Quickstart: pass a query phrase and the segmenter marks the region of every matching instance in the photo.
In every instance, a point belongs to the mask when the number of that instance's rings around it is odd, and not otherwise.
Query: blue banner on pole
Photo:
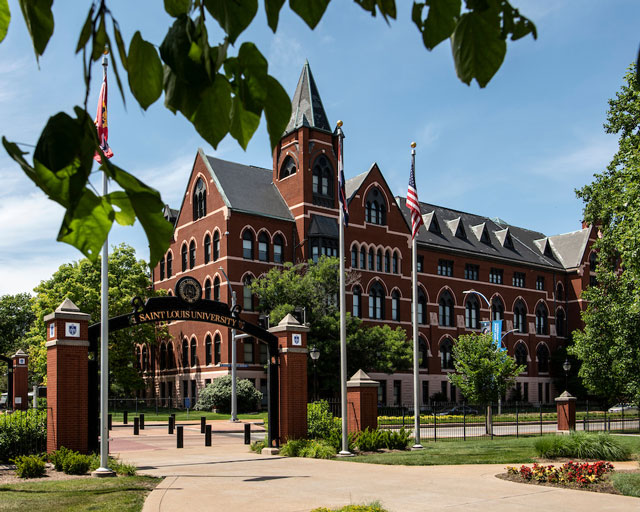
[[[502,320],[495,320],[493,321],[492,322],[492,331],[493,339],[496,344],[500,349],[501,347],[502,331]]]

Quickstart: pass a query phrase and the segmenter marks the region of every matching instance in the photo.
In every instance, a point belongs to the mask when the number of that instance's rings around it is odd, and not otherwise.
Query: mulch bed
[[[79,475],[69,475],[62,472],[55,471],[53,465],[47,462],[45,476],[37,478],[20,478],[15,475],[15,466],[11,465],[0,465],[0,485],[7,484],[59,480],[65,480],[91,478],[91,474]]]

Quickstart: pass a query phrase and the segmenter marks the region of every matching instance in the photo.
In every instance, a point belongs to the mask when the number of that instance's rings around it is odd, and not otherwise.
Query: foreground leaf
[[[272,151],[279,142],[291,116],[291,101],[281,84],[269,75],[267,83],[267,96],[264,108],[265,117],[271,145]]]
[[[164,4],[165,10],[169,15],[176,18],[184,14],[188,14],[191,8],[191,0],[164,0]]]
[[[422,32],[424,44],[427,49],[431,50],[441,42],[450,37],[456,26],[457,19],[460,15],[461,4],[461,0],[432,0],[429,2],[429,8],[426,20],[422,21],[422,11],[427,3],[414,3],[412,15],[413,20],[417,27]]]
[[[221,27],[229,36],[229,40],[233,45],[237,38],[248,26],[256,15],[258,7],[258,0],[204,0],[205,6],[209,12],[219,23]]]
[[[0,43],[4,39],[7,33],[11,17],[8,2],[8,0],[0,0]]]
[[[285,0],[265,0],[264,2],[268,25],[272,30],[275,34],[277,27],[279,18],[279,14],[283,4]]]
[[[311,1],[307,0],[289,0],[290,8],[304,20],[311,29],[315,29],[315,28],[321,19],[330,1],[331,0],[315,0]]]
[[[192,117],[190,119],[196,129],[201,136],[215,148],[226,135],[229,131],[231,118],[231,88],[224,76],[219,75],[216,79],[212,87],[208,88],[203,94],[199,105]]]
[[[43,54],[54,29],[54,21],[53,14],[51,9],[53,0],[19,0],[22,13],[30,35],[37,58]]]
[[[159,98],[162,92],[163,75],[162,64],[156,50],[151,43],[143,40],[139,31],[134,34],[130,45],[127,60],[129,83],[133,95],[141,106],[145,110]]]
[[[239,97],[235,96],[232,104],[231,123],[229,132],[238,142],[245,151],[249,142],[258,127],[260,120],[260,116],[252,112],[245,109]]]

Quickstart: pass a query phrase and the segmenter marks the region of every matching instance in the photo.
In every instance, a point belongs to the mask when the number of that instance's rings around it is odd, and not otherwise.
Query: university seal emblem
[[[175,292],[177,296],[187,303],[192,304],[200,300],[202,293],[202,288],[199,282],[195,279],[191,277],[182,277],[176,284]]]

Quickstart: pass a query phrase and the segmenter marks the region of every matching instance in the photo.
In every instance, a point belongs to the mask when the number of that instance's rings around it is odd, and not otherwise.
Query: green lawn
[[[29,482],[6,485],[0,485],[0,511],[46,510],[47,512],[80,511],[93,511],[116,512],[141,511],[146,495],[162,480],[157,478],[142,476],[97,479],[92,478],[68,480]]]
[[[620,473],[612,473],[611,479],[616,489],[624,495],[636,497],[640,497],[640,473],[626,473],[622,472]]]
[[[444,465],[467,464],[515,464],[532,463],[537,455],[533,445],[539,436],[515,438],[495,438],[491,440],[446,440],[435,442],[423,441],[424,450],[373,454],[341,459],[356,462],[396,465]],[[640,436],[615,436],[621,443],[629,448],[636,459],[640,454]]]
[[[140,412],[145,414],[145,423],[152,422],[167,422],[170,414],[175,412],[176,416],[176,421],[199,421],[200,417],[204,416],[209,420],[230,420],[230,414],[224,414],[200,411],[195,411],[177,410],[170,411],[159,409],[157,416],[154,408],[149,409],[139,409],[137,413],[134,411],[128,411],[128,422],[132,424],[134,417],[139,416]],[[267,412],[255,414],[238,414],[238,419],[242,420],[257,421],[266,421],[267,417]],[[113,422],[123,422],[123,411],[116,412],[110,411]]]

